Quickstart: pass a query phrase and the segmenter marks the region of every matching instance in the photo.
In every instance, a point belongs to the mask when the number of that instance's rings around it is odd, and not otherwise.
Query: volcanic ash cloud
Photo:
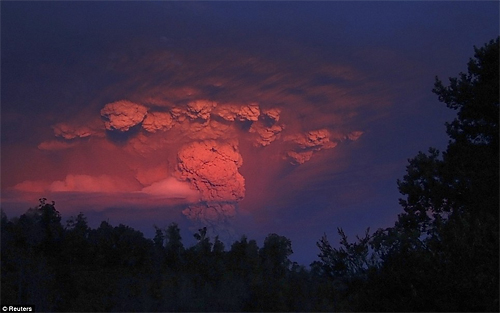
[[[260,146],[264,147],[269,145],[277,139],[279,138],[280,134],[283,130],[285,126],[276,124],[269,127],[264,126],[262,123],[253,123],[249,131],[251,133],[255,133],[259,136],[255,139],[254,146]]]
[[[245,184],[243,176],[238,172],[238,168],[242,165],[242,158],[238,150],[236,145],[228,143],[222,143],[212,140],[206,140],[208,141],[194,142],[183,147],[178,153],[178,161],[177,170],[181,179],[188,181],[199,190],[204,201],[238,201],[244,198],[245,192]]]
[[[142,123],[142,127],[148,132],[166,131],[171,129],[175,124],[174,120],[170,112],[149,112],[145,118]]]
[[[250,133],[255,133],[259,136],[255,139],[254,146],[262,146],[262,147],[270,145],[271,143],[279,138],[282,131],[284,130],[285,126],[277,123],[279,121],[281,110],[277,108],[262,110],[259,121],[254,122],[249,130]]]
[[[196,100],[198,101],[193,101],[187,104],[187,116],[192,119],[197,119],[208,120],[210,117],[210,113],[212,109],[216,107],[217,103],[212,101],[204,100]]]
[[[242,107],[240,111],[237,116],[240,121],[246,121],[244,120],[252,121],[254,122],[258,120],[260,113],[260,109],[258,104],[257,103],[253,103]]]
[[[187,208],[182,211],[189,219],[200,222],[201,225],[207,225],[211,226],[210,231],[214,235],[232,235],[232,228],[230,224],[230,219],[236,215],[236,203],[206,202],[208,203],[201,203],[195,204]]]
[[[290,136],[284,140],[293,142],[297,147],[293,150],[288,152],[287,155],[290,160],[291,164],[302,164],[310,160],[314,153],[321,150],[334,148],[337,144],[336,142],[332,142],[330,139],[331,136],[329,131],[325,129],[319,129],[302,134]]]
[[[259,105],[256,103],[250,103],[252,104],[244,105],[226,104],[217,106],[212,113],[217,116],[227,121],[233,122],[233,121],[237,120],[242,122],[247,121],[251,121],[253,122],[258,121],[260,114],[261,114]]]
[[[196,205],[190,207],[182,212],[189,218],[210,224],[216,224],[235,215],[237,202],[243,199],[245,195],[245,181],[243,176],[239,173],[238,169],[242,164],[242,158],[236,145],[228,142],[223,143],[212,140],[205,140],[207,141],[194,142],[181,148],[178,154],[177,176],[182,180],[187,181],[200,192],[202,202]]]
[[[101,111],[101,116],[106,119],[105,126],[107,130],[111,130],[128,131],[132,127],[142,122],[147,114],[147,109],[145,106],[138,104],[125,100],[121,100],[116,102],[106,104]]]

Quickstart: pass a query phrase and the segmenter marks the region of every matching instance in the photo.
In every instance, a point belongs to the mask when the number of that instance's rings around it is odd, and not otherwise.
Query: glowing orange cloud
[[[188,218],[210,224],[222,223],[235,216],[240,205],[252,203],[253,199],[270,197],[272,181],[279,176],[282,169],[299,172],[298,168],[316,160],[324,153],[338,149],[346,141],[355,141],[364,133],[354,121],[360,109],[385,105],[386,99],[363,96],[363,90],[374,88],[362,73],[350,67],[303,59],[293,67],[278,58],[256,57],[241,51],[226,52],[217,50],[200,53],[192,51],[153,51],[135,59],[117,57],[112,67],[128,78],[104,91],[85,109],[85,113],[68,120],[57,121],[52,127],[54,136],[38,143],[39,163],[52,171],[49,176],[37,175],[20,178],[9,186],[20,192],[41,192],[87,194],[126,194],[127,203],[155,203],[180,199],[176,204]],[[211,58],[212,53],[218,55],[217,59]],[[252,199],[245,198],[248,193]]]
[[[139,104],[136,104],[126,100],[122,100],[115,102],[106,104],[101,111],[101,115],[106,119],[105,125],[107,130],[113,130],[128,131],[132,127],[142,122],[145,117],[147,112],[147,108]]]

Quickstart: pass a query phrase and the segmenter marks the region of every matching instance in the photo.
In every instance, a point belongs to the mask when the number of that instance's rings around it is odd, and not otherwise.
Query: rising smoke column
[[[238,202],[244,198],[245,194],[245,182],[244,177],[237,171],[242,164],[242,158],[238,150],[237,144],[233,142],[220,142],[213,140],[206,140],[191,143],[182,147],[178,153],[177,177],[182,180],[187,181],[196,189],[200,192],[201,198],[201,202],[185,209],[183,213],[190,219],[219,228],[219,230],[221,225],[227,225],[231,217],[235,215]]]

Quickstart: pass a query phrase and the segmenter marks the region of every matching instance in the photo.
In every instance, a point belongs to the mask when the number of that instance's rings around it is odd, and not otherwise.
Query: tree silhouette
[[[265,238],[263,247],[260,249],[259,254],[261,261],[263,285],[260,286],[257,307],[259,310],[274,311],[287,311],[286,296],[284,292],[288,273],[292,263],[288,258],[293,252],[291,242],[288,238],[272,233]]]
[[[499,92],[499,38],[480,48],[475,48],[475,57],[468,62],[468,73],[460,73],[457,78],[450,78],[450,84],[446,88],[437,77],[433,91],[448,107],[457,111],[457,117],[450,123],[446,124],[450,140],[445,153],[431,148],[427,154],[421,152],[409,162],[406,175],[398,184],[399,190],[407,198],[399,200],[404,210],[393,228],[378,231],[374,241],[375,246],[385,259],[384,270],[385,280],[398,275],[400,282],[391,284],[405,293],[404,302],[396,310],[405,307],[419,310],[476,311],[499,309],[498,297],[499,199],[499,148],[498,144]],[[412,266],[400,266],[405,263]]]
[[[441,296],[441,306],[463,310],[498,310],[499,184],[499,148],[498,144],[499,128],[499,38],[480,48],[475,48],[475,54],[468,64],[468,73],[460,73],[457,78],[450,78],[450,84],[446,88],[437,77],[433,91],[448,107],[457,111],[457,117],[450,123],[446,124],[450,140],[446,150],[441,157],[436,149],[430,149],[428,154],[419,153],[417,157],[411,160],[404,178],[398,184],[400,192],[408,197],[400,201],[405,211],[399,218],[395,228],[408,234],[414,234],[407,249],[422,257],[422,263],[429,263],[427,279],[434,281],[433,296]],[[416,286],[416,293],[425,294],[423,286],[420,291]]]
[[[419,152],[415,158],[409,160],[405,176],[397,182],[400,193],[406,197],[399,200],[404,212],[400,214],[394,226],[378,230],[370,237],[358,238],[358,242],[349,244],[341,231],[341,245],[339,249],[332,248],[325,237],[318,242],[320,262],[315,264],[315,270],[319,275],[328,276],[332,285],[335,308],[343,310],[426,311],[497,311],[499,307],[498,297],[499,207],[499,148],[498,144],[499,128],[499,38],[480,48],[475,48],[475,54],[468,64],[468,73],[460,73],[457,78],[450,78],[450,84],[446,87],[437,77],[433,91],[448,107],[457,111],[457,117],[445,126],[450,139],[446,151],[442,153],[431,147],[427,153]],[[362,280],[348,280],[356,273],[363,272],[367,267],[359,266],[361,260],[366,260],[369,249],[377,262]]]

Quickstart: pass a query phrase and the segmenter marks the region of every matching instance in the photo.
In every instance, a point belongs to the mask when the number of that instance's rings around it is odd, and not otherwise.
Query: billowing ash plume
[[[214,140],[206,140],[199,142],[194,142],[181,148],[178,154],[177,175],[179,179],[187,181],[196,189],[200,192],[201,198],[201,202],[186,208],[183,212],[189,219],[213,226],[219,231],[222,229],[227,231],[231,228],[221,226],[228,224],[230,218],[236,214],[237,203],[245,197],[245,180],[238,170],[242,163],[242,158],[239,152],[236,144],[226,142],[222,143]]]
[[[244,198],[245,192],[244,177],[238,172],[238,168],[242,165],[242,158],[235,144],[226,143],[222,143],[212,140],[207,140],[200,142],[194,142],[183,147],[178,153],[178,160],[177,169],[179,178],[190,182],[201,194],[202,200],[207,201],[238,201]]]
[[[142,122],[147,114],[147,109],[145,106],[138,104],[125,100],[121,100],[116,102],[106,104],[101,111],[101,116],[106,119],[105,126],[107,130],[111,130],[128,131],[132,127]]]
[[[377,99],[365,96],[375,90],[384,90],[367,81],[364,75],[353,68],[325,63],[315,51],[297,55],[308,55],[314,57],[299,60],[306,62],[300,66],[291,66],[288,59],[260,57],[245,50],[212,50],[209,45],[200,52],[187,49],[147,49],[138,54],[122,51],[111,62],[110,70],[123,77],[117,84],[112,83],[96,95],[80,113],[69,120],[57,120],[53,128],[54,137],[41,139],[36,156],[46,165],[37,170],[40,181],[19,179],[11,183],[15,190],[30,191],[113,193],[127,193],[141,201],[169,206],[173,199],[187,217],[197,224],[211,225],[221,231],[229,229],[240,204],[258,210],[261,202],[267,197],[269,179],[278,178],[283,168],[294,171],[286,162],[298,166],[307,162],[314,162],[318,154],[329,151],[344,140],[356,140],[362,132],[345,133],[355,121],[354,116],[365,106],[390,104],[385,95]],[[255,198],[242,202],[247,190],[254,188]],[[242,158],[247,164],[242,171]],[[261,188],[262,199],[257,198]]]
[[[68,140],[98,135],[102,136],[105,129],[111,131],[127,132],[133,127],[140,125],[142,129],[136,135],[128,139],[125,151],[138,154],[144,157],[150,157],[171,149],[178,149],[176,160],[171,159],[172,153],[163,167],[137,169],[137,181],[143,185],[142,194],[158,198],[185,198],[185,208],[182,212],[185,216],[199,225],[209,226],[212,233],[231,235],[231,220],[236,214],[238,204],[245,196],[245,180],[239,171],[243,161],[238,146],[241,139],[250,140],[254,147],[262,149],[280,140],[284,149],[284,158],[294,165],[300,165],[310,160],[317,151],[334,148],[342,140],[356,140],[363,132],[353,132],[347,135],[334,133],[325,128],[299,133],[294,132],[286,128],[282,118],[282,108],[262,107],[256,103],[220,103],[204,99],[186,101],[184,105],[171,102],[145,101],[148,106],[124,100],[109,103],[102,107],[100,125],[85,126],[60,123],[53,126],[55,136]],[[68,176],[65,181],[53,183],[50,187],[55,190],[88,190],[94,181],[93,177],[77,176]],[[40,144],[40,149],[48,150],[67,149],[72,146],[61,141]],[[100,179],[99,190],[120,190],[104,179]],[[167,163],[175,167],[173,175],[167,175]],[[27,183],[19,187],[32,186]]]

